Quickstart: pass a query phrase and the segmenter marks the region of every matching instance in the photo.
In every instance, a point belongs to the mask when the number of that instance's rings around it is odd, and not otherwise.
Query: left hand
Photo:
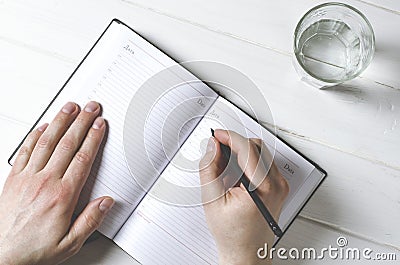
[[[56,264],[61,262],[77,252],[91,233],[97,229],[114,202],[111,197],[101,197],[89,203],[72,225],[71,218],[82,188],[85,183],[105,133],[106,123],[99,115],[101,107],[95,102],[89,102],[82,112],[75,103],[67,103],[48,126],[46,124],[31,132],[24,142],[21,148],[6,182],[0,198],[0,264]]]

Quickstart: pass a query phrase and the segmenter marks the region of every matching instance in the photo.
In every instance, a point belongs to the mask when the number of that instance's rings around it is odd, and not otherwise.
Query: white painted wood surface
[[[397,225],[400,218],[400,76],[400,38],[398,32],[400,25],[400,2],[395,0],[353,0],[345,1],[362,11],[371,22],[376,34],[377,51],[373,62],[360,78],[333,89],[322,91],[311,88],[299,81],[291,62],[292,35],[296,23],[307,10],[322,1],[312,0],[283,1],[243,0],[232,1],[164,0],[95,0],[77,1],[35,0],[1,0],[0,5],[0,172],[3,181],[9,170],[6,160],[24,134],[90,48],[112,18],[118,17],[179,61],[204,60],[220,62],[236,68],[251,78],[264,93],[273,113],[278,134],[329,172],[329,176],[306,207],[279,245],[286,247],[314,247],[318,249],[334,245],[337,237],[342,235],[347,238],[351,247],[369,247],[378,252],[395,252],[400,260],[400,230]],[[67,264],[134,264],[133,260],[111,242],[103,238],[87,244],[79,254]],[[319,261],[284,261],[276,260],[274,264],[313,264]],[[201,76],[208,77],[207,69],[192,69]],[[254,102],[259,115],[263,117],[263,107]],[[325,263],[337,263],[326,259]],[[349,261],[349,264],[361,262]]]

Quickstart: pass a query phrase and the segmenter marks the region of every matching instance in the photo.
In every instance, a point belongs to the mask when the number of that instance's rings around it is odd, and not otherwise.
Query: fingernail
[[[104,213],[106,213],[111,209],[115,202],[114,201],[112,198],[106,198],[100,203],[99,208],[99,210]]]
[[[72,103],[73,102],[70,102],[66,103],[62,109],[62,113],[63,112],[67,114],[70,114],[74,112],[76,108],[76,104]]]
[[[45,131],[48,126],[48,123],[46,123],[37,128],[37,130],[41,132]]]
[[[92,101],[90,102],[89,102],[86,106],[84,110],[87,112],[92,113],[90,112],[95,112],[98,108],[99,107],[98,103],[97,103],[93,101]]]
[[[207,145],[206,152],[210,152],[214,150],[215,146],[215,142],[213,137],[210,137]]]
[[[92,126],[93,129],[100,129],[104,124],[104,119],[101,117],[97,117]]]

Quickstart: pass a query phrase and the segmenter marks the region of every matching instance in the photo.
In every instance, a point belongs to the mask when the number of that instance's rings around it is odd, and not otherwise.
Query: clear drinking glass
[[[375,48],[375,39],[373,30],[371,25],[367,19],[360,11],[346,4],[330,2],[322,4],[315,7],[310,10],[302,17],[297,26],[294,33],[294,63],[297,71],[305,82],[319,88],[323,88],[335,85],[347,81],[356,77],[368,66],[372,59]]]

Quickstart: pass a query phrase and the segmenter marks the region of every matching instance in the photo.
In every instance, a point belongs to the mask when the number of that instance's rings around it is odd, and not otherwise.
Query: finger
[[[204,204],[214,201],[217,199],[222,197],[225,193],[225,187],[221,175],[224,169],[222,156],[219,142],[213,137],[208,140],[207,150],[205,154],[201,160],[199,165],[200,169],[199,173],[200,177],[201,188],[202,200]]]
[[[102,117],[97,117],[92,126],[87,134],[85,139],[73,158],[66,171],[62,180],[66,184],[70,185],[74,191],[74,195],[71,197],[74,199],[73,203],[75,204],[78,197],[89,175],[92,166],[102,141],[104,137],[106,127],[106,123]]]
[[[276,167],[274,163],[273,162],[274,158],[272,154],[272,152],[270,152],[270,150],[264,142],[264,141],[258,138],[250,138],[250,142],[251,141],[256,145],[258,149],[262,159],[266,168],[267,169],[273,166],[275,166]]]
[[[257,145],[260,151],[260,154],[264,163],[265,167],[268,171],[268,175],[269,175],[272,177],[279,175],[280,172],[274,162],[274,157],[264,142],[261,139],[255,138],[250,139]]]
[[[55,147],[59,140],[63,135],[75,118],[78,112],[78,108],[76,104],[69,101],[59,112],[43,134],[40,137],[37,142],[27,166],[34,172],[40,171],[47,163]]]
[[[224,172],[223,179],[224,185],[226,190],[228,190],[235,187],[239,187],[241,182],[241,178],[243,174],[243,171],[238,164],[236,154],[230,151],[231,155],[229,156],[229,160],[227,160],[227,164]]]
[[[56,147],[46,166],[45,165],[45,170],[50,170],[55,173],[59,176],[63,176],[65,171],[70,163],[76,152],[82,143],[86,136],[95,119],[100,113],[100,106],[98,103],[91,101],[86,106],[80,113],[64,135],[59,142]]]
[[[256,145],[260,155],[261,160],[267,173],[267,175],[261,178],[254,179],[252,180],[254,185],[255,185],[260,189],[268,190],[270,186],[269,183],[272,178],[276,178],[279,177],[279,174],[276,174],[278,170],[276,166],[273,161],[273,157],[271,153],[265,144],[261,139],[257,138],[250,138],[250,142],[251,141]]]
[[[76,254],[82,246],[86,240],[95,230],[99,228],[105,217],[114,204],[114,200],[110,197],[102,197],[97,199],[96,199],[88,204],[72,225],[68,232],[60,242],[59,245],[60,250],[65,253],[69,256]]]
[[[274,162],[273,163],[273,158],[267,147],[264,142],[260,139],[251,139],[260,149],[260,153],[265,165],[266,164],[269,165],[268,177],[264,178],[258,187],[257,191],[265,201],[268,194],[272,192],[277,195],[274,196],[275,200],[278,201],[282,198],[286,198],[289,191],[289,186],[287,181],[280,172],[278,168]]]
[[[223,180],[224,186],[226,191],[230,189],[235,187],[239,187],[241,183],[240,180],[240,175],[235,171],[232,173],[231,173],[233,170],[226,169],[228,170],[227,174],[224,174]]]
[[[19,150],[18,155],[17,155],[12,168],[12,173],[15,174],[21,172],[26,166],[31,156],[33,150],[39,138],[43,133],[46,129],[48,125],[47,122],[36,129],[29,133]]]
[[[256,185],[254,183],[258,184],[263,179],[267,176],[267,171],[261,158],[259,153],[258,148],[255,143],[244,137],[232,131],[220,130],[215,130],[215,137],[222,143],[229,146],[233,153],[237,154],[237,158],[239,166],[246,176],[251,182],[252,186],[248,189],[252,190],[256,189]]]

